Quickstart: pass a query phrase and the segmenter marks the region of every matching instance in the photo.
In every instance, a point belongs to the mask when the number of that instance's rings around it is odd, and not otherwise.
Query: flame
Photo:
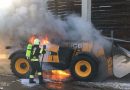
[[[39,45],[45,45],[49,43],[49,40],[47,34],[45,37],[41,38],[40,37],[40,42],[41,44]],[[28,42],[31,44],[33,44],[34,41],[36,37],[37,36],[33,35],[29,38]]]
[[[29,41],[27,41],[31,44],[33,44],[34,41],[36,37],[37,36],[33,35],[29,38]]]
[[[52,73],[58,75],[66,76],[71,75],[65,71],[59,70],[52,70]]]
[[[49,43],[49,40],[47,34],[45,37],[41,39],[41,45],[45,45]]]
[[[71,75],[69,71],[67,70],[62,71],[64,70],[52,70],[43,74],[44,76],[42,77],[46,77],[48,79],[55,81],[64,81],[70,78]]]
[[[52,79],[56,81],[59,80],[65,80],[70,77],[70,73],[68,71],[56,70],[52,70]]]

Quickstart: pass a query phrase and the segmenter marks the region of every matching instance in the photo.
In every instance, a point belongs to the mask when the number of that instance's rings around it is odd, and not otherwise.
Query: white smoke
[[[6,39],[6,41],[3,41],[9,44],[11,43],[14,44],[19,44],[23,42],[26,42],[29,36],[30,36],[33,34],[38,34],[43,35],[43,36],[47,34],[48,35],[50,40],[54,39],[58,40],[71,40],[82,41],[80,40],[87,41],[93,41],[99,44],[104,46],[104,44],[107,45],[109,45],[105,43],[109,43],[104,39],[103,39],[99,32],[95,29],[91,23],[92,22],[87,22],[79,17],[75,15],[68,16],[64,21],[58,18],[53,16],[51,13],[46,10],[47,7],[45,3],[45,0],[20,0],[16,1],[11,9],[4,11],[0,12],[0,26],[1,40]]]
[[[111,44],[106,40],[105,40],[99,32],[95,29],[91,23],[84,20],[82,18],[75,15],[71,15],[65,18],[65,20],[63,20],[53,15],[49,12],[46,10],[47,6],[45,3],[45,0],[16,0],[11,8],[7,10],[7,8],[4,12],[4,10],[0,11],[0,37],[1,41],[0,43],[4,43],[4,46],[9,45],[18,45],[22,43],[22,44],[27,42],[28,38],[33,34],[38,34],[44,36],[47,34],[47,37],[48,35],[50,41],[57,40],[57,41],[67,40],[84,41],[90,41],[94,42],[94,48],[93,46],[94,51],[99,51],[97,50],[101,48],[99,47],[110,47]],[[98,48],[97,46],[98,44]]]
[[[14,44],[18,43],[22,40],[28,39],[27,38],[28,36],[34,33],[39,33],[37,32],[41,31],[41,27],[44,26],[41,24],[44,24],[42,20],[44,20],[44,17],[47,15],[43,13],[47,11],[45,11],[44,0],[19,0],[19,4],[18,2],[10,9],[9,10],[0,12],[1,13],[0,20],[0,29],[2,40],[3,38],[9,41],[6,42],[10,41],[9,40],[13,41]]]

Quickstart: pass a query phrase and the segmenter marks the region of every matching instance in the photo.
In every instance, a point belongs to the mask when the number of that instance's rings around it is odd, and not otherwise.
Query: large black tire
[[[74,79],[74,80],[83,81],[92,81],[95,77],[97,73],[98,67],[96,60],[91,56],[89,55],[77,55],[79,56],[75,56],[72,61],[70,69],[71,74]]]
[[[12,57],[11,62],[10,66],[11,64],[11,69],[15,76],[17,76],[19,78],[28,78],[29,76],[30,67],[30,63],[28,59],[27,61],[25,54],[21,54],[23,53],[19,54],[16,54],[16,55]]]

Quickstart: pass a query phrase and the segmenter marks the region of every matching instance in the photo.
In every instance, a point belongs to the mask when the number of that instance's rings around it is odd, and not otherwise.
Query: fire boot
[[[30,78],[29,81],[29,83],[36,83],[33,78]]]
[[[44,83],[43,78],[41,74],[39,77],[38,75],[39,80],[39,84],[44,84],[45,82]]]

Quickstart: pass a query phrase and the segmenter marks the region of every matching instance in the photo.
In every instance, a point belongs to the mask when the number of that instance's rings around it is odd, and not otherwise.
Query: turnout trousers
[[[39,84],[42,84],[43,82],[42,72],[42,68],[39,61],[31,61],[31,69],[29,79],[30,84],[31,83],[35,83],[34,80],[35,73],[37,72],[37,73],[39,80]]]

